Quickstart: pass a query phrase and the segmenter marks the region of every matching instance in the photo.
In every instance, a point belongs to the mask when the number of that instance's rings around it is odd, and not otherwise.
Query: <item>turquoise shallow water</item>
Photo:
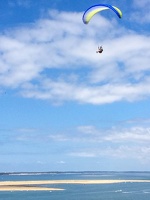
[[[34,191],[4,192],[0,192],[0,199],[5,200],[150,200],[150,183],[118,183],[116,184],[99,184],[85,185],[65,184],[57,185],[50,186],[52,185],[45,185],[48,187],[53,187],[64,188],[64,191]],[[108,179],[106,180],[113,179],[133,179],[150,180],[150,172],[79,172],[73,173],[67,172],[61,173],[55,172],[57,173],[31,173],[9,174],[0,174],[0,181],[4,181],[8,180],[13,181],[18,180],[50,180],[83,179],[87,180],[92,179]]]

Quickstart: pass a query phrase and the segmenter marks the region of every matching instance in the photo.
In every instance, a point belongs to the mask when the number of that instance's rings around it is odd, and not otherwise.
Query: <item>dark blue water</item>
[[[0,200],[40,200],[150,200],[150,183],[145,183],[139,182],[141,183],[127,183],[105,184],[92,184],[88,185],[80,184],[65,184],[45,185],[49,187],[54,187],[66,189],[63,191],[34,191],[4,192],[0,192]],[[87,180],[94,179],[94,180],[101,179],[106,180],[113,179],[134,180],[132,179],[139,180],[150,180],[150,172],[89,172],[67,173],[61,173],[55,172],[57,173],[39,173],[31,174],[33,173],[15,174],[0,174],[0,181],[11,180],[9,181],[22,180],[71,180],[73,179],[78,180],[83,179]]]

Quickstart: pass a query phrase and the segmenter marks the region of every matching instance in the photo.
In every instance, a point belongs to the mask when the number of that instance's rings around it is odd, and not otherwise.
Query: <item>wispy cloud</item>
[[[148,0],[138,1],[134,0],[133,3],[133,11],[134,11],[131,15],[132,17],[132,21],[133,19],[136,23],[143,24],[148,24],[150,22],[150,18],[149,5],[150,1]]]
[[[36,156],[39,161],[39,155],[50,156],[56,156],[57,160],[57,164],[65,164],[65,160],[77,158],[90,159],[99,159],[103,158],[108,159],[123,159],[127,160],[132,159],[142,164],[149,164],[150,160],[149,157],[150,149],[149,145],[150,141],[150,132],[149,119],[132,119],[134,120],[123,121],[117,125],[112,127],[99,128],[95,126],[91,125],[84,125],[67,129],[62,131],[55,131],[55,133],[51,130],[41,129],[37,129],[19,128],[11,130],[1,130],[1,135],[3,139],[0,143],[1,143],[1,155],[23,155],[27,156],[32,155]]]
[[[29,7],[31,3],[30,2],[29,0],[21,1],[23,0],[18,0],[14,1],[12,0],[8,0],[9,7],[10,6],[14,6],[12,7],[17,6],[21,6],[27,8]]]
[[[142,1],[137,1],[135,0],[133,1],[135,5],[141,8],[144,8],[148,6],[149,4],[149,0],[144,0],[141,2]]]
[[[131,144],[136,143],[134,144],[141,143],[149,143],[150,139],[150,127],[137,126],[125,127],[114,127],[107,129],[101,129],[99,130],[93,127],[89,132],[89,126],[84,126],[86,127],[81,126],[83,127],[79,127],[78,130],[81,131],[82,135],[81,133],[80,139],[82,139],[82,137],[87,138],[88,141],[95,142],[106,142],[114,144],[115,143],[126,143],[130,145]],[[83,134],[84,132],[84,136]]]

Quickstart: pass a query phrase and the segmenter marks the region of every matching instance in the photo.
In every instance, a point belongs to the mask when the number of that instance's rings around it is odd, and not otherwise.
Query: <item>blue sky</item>
[[[113,0],[105,1],[100,3],[108,3],[118,7],[122,10],[123,16],[120,20],[112,11],[105,11],[93,17],[88,25],[83,24],[82,15],[87,8],[100,2],[96,0],[37,0],[0,0],[0,7],[0,88],[0,172],[21,171],[51,171],[96,170],[150,170],[150,63],[150,39],[149,35],[150,23],[149,0],[135,1],[127,0],[121,1]],[[103,45],[104,50],[102,54],[95,54],[98,45]]]

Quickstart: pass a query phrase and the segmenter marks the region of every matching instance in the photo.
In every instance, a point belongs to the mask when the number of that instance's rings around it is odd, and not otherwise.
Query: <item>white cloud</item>
[[[30,6],[30,1],[26,0],[24,1],[20,0],[12,1],[14,0],[10,0],[8,1],[9,5],[10,6],[14,7],[15,6],[21,6],[27,8]]]
[[[150,81],[149,77],[150,47],[149,48],[150,38],[147,36],[132,32],[120,26],[118,21],[114,20],[110,21],[98,15],[89,25],[82,24],[82,13],[78,13],[50,11],[49,18],[40,20],[32,25],[18,28],[1,33],[0,38],[0,85],[4,88],[17,88],[20,94],[26,97],[47,100],[57,103],[65,101],[76,101],[82,103],[101,104],[124,100],[129,101],[133,101],[149,97],[150,91],[148,86]],[[104,52],[100,55],[95,53],[98,43],[103,44]]]
[[[113,159],[115,158],[120,159],[125,159],[129,160],[132,159],[137,161],[137,160],[142,164],[148,164],[150,161],[149,157],[150,149],[147,145],[147,147],[143,147],[133,146],[134,147],[124,146],[123,145],[115,148],[112,147],[100,148],[91,149],[91,148],[84,150],[76,151],[69,153],[69,156],[80,157],[94,157],[98,159],[99,158],[103,158],[108,159],[106,158]]]
[[[133,4],[141,8],[144,8],[149,6],[150,0],[137,1],[136,0],[132,1],[135,3]]]
[[[77,126],[77,130],[82,133],[88,134],[92,134],[92,135],[97,133],[97,131],[95,127],[93,126],[79,126],[78,128]]]
[[[104,142],[110,144],[122,144],[124,143],[129,145],[134,144],[138,144],[140,143],[146,145],[150,140],[150,127],[148,126],[144,127],[144,125],[138,126],[132,125],[130,126],[125,123],[124,126],[122,123],[120,128],[120,126],[104,129],[97,129],[96,127],[92,126],[82,126],[77,128],[77,129],[79,132],[80,136],[80,140],[82,140],[82,138],[87,141],[99,143],[100,142]],[[127,127],[124,127],[125,126]]]
[[[150,148],[148,147],[137,147],[139,146],[133,147],[125,146],[121,146],[118,148],[109,148],[104,150],[104,151],[102,150],[100,154],[103,155],[115,157],[122,158],[129,158],[127,159],[131,158],[136,160],[140,160],[142,162],[146,159],[148,163],[150,160],[149,158],[148,160],[148,155],[150,152]]]
[[[96,157],[95,153],[85,152],[73,152],[68,154],[71,156],[84,157]]]
[[[143,24],[148,24],[150,21],[150,17],[149,6],[150,0],[137,1],[135,0],[133,2],[133,12],[131,16],[132,20],[136,22],[136,23]]]
[[[117,126],[110,127],[100,128],[90,125],[86,125],[74,127],[62,131],[54,132],[50,130],[20,128],[12,130],[5,130],[5,135],[1,129],[1,133],[3,139],[0,143],[1,143],[1,155],[6,154],[14,154],[19,155],[22,153],[28,157],[28,154],[37,155],[46,155],[60,156],[63,158],[59,158],[59,164],[65,164],[64,160],[68,159],[68,155],[71,159],[77,157],[89,158],[94,159],[99,159],[103,158],[108,159],[123,159],[127,160],[129,159],[133,159],[139,162],[147,165],[150,161],[149,157],[150,149],[149,145],[150,141],[150,132],[149,119],[141,120],[131,120],[123,122]],[[33,145],[34,143],[34,148],[30,149]],[[13,145],[13,151],[11,150]],[[19,148],[22,147],[22,150]]]
[[[69,140],[70,139],[66,136],[62,134],[54,134],[56,135],[48,134],[50,135],[46,136],[49,142],[51,140],[59,142],[64,142]]]
[[[59,164],[65,164],[67,162],[61,160],[61,161],[56,162]]]
[[[145,146],[149,144],[150,140],[150,126],[142,122],[140,126],[140,120],[138,125],[134,122],[129,123],[127,122],[122,123],[118,126],[108,127],[104,129],[98,129],[97,127],[88,125],[88,126],[71,127],[73,128],[68,130],[67,129],[65,130],[53,133],[53,132],[49,130],[37,129],[32,129],[22,128],[11,130],[5,130],[6,134],[6,137],[10,137],[11,134],[11,141],[16,141],[14,140],[28,142],[44,143],[43,142],[48,144],[49,142],[56,143],[58,142],[62,144],[67,144],[68,142],[76,144],[78,142],[79,146],[85,144],[85,146],[90,144],[94,146],[96,143],[98,146],[104,144],[112,146],[115,145],[119,145],[136,146],[142,145]]]
[[[115,158],[118,159],[132,159],[137,160],[142,164],[146,164],[150,162],[149,156],[148,156],[150,152],[149,144],[150,140],[150,127],[141,120],[140,122],[139,120],[139,126],[132,125],[136,122],[130,121],[130,125],[126,126],[126,122],[122,123],[121,126],[111,127],[113,128],[97,129],[96,127],[92,126],[87,126],[79,128],[77,129],[82,132],[81,133],[80,137],[80,141],[84,142],[84,144],[87,143],[87,145],[81,145],[80,148],[73,150],[69,153],[70,156],[83,157],[94,157],[98,159],[103,157],[111,159]]]
[[[128,128],[120,130],[116,130],[112,129],[112,133],[111,131],[110,134],[105,137],[104,140],[106,140],[114,142],[124,142],[133,143],[131,144],[136,143],[141,143],[146,142],[144,143],[149,143],[150,139],[150,128],[138,127],[131,127],[130,129]]]
[[[76,136],[80,138],[79,142],[81,143],[80,147],[78,143],[78,149],[70,149],[71,152],[68,153],[69,156],[81,157],[85,158],[87,157],[96,158],[98,159],[103,157],[111,159],[133,159],[140,162],[142,164],[146,164],[150,162],[150,159],[148,159],[150,151],[149,145],[150,139],[150,127],[148,126],[144,127],[145,122],[142,126],[135,126],[133,125],[126,127],[124,123],[124,129],[122,123],[121,126],[104,129],[97,129],[96,127],[92,126],[82,126],[78,128],[79,134]]]

